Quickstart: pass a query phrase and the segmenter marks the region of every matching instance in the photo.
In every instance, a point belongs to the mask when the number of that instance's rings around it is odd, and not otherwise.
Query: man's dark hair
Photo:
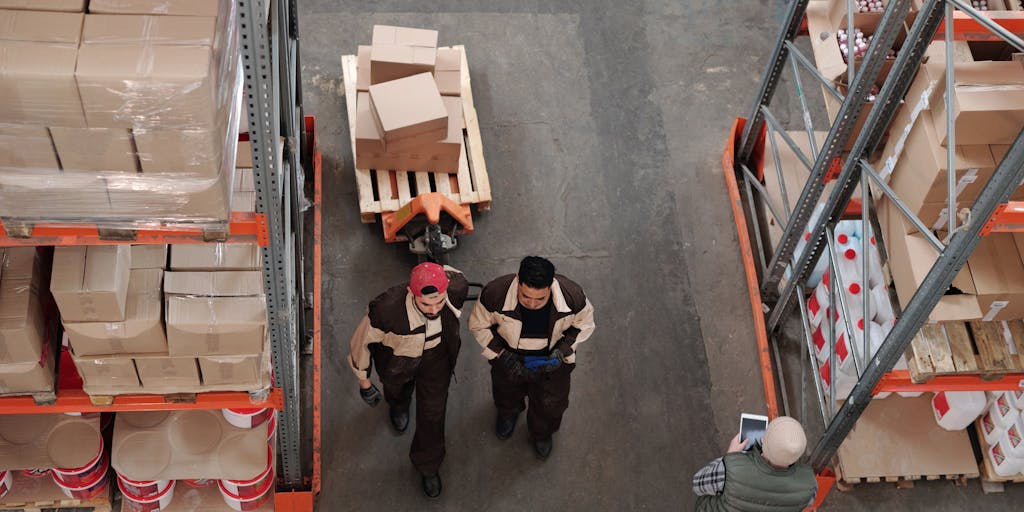
[[[555,274],[555,267],[550,261],[544,258],[536,256],[528,256],[521,261],[518,273],[519,282],[529,287],[535,289],[543,289],[548,288],[552,285]]]

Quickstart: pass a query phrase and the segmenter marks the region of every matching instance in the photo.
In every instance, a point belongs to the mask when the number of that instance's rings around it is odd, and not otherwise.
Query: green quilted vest
[[[697,512],[800,512],[807,506],[816,493],[817,485],[815,475],[810,467],[801,463],[795,464],[786,469],[777,469],[767,463],[758,451],[726,454],[724,458],[726,470],[726,478],[724,490],[721,494],[714,496],[700,496],[697,501]]]

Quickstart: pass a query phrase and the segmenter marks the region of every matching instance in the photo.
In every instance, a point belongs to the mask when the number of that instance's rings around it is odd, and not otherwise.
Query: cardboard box
[[[38,170],[58,171],[60,167],[48,129],[41,126],[17,125],[0,125],[0,171],[19,172],[30,172]]]
[[[83,14],[24,11],[5,10],[0,13],[0,54],[5,56],[0,63],[0,97],[13,98],[18,100],[0,102],[0,122],[79,127],[86,126],[75,77]]]
[[[237,146],[235,164],[235,168],[252,168],[253,166],[251,142],[247,141],[238,141]]]
[[[372,46],[370,52],[370,65],[371,85],[378,84],[411,76],[420,73],[433,71],[436,59],[438,31],[380,25],[375,25],[373,29]]]
[[[85,18],[82,35],[82,44],[139,44],[144,43],[166,45],[212,46],[216,35],[216,17],[186,16],[163,16],[88,14]]]
[[[994,233],[983,237],[968,261],[983,321],[1024,319],[1024,264],[1017,250],[1013,235],[1009,233]]]
[[[448,114],[432,76],[428,72],[371,86],[369,91],[371,111],[378,129],[383,135],[385,150],[389,152],[399,152],[425,143],[444,139],[448,133]]]
[[[839,29],[847,30],[847,13],[845,0],[827,0],[814,2],[808,5],[806,13],[809,32],[816,35],[810,38],[815,65],[826,79],[844,84],[848,82],[848,65],[841,52],[836,34]],[[865,36],[873,35],[880,25],[881,13],[854,13],[854,27],[861,29]],[[889,58],[884,64],[876,84],[881,87],[891,68],[895,58]],[[898,51],[906,37],[906,30],[901,30],[894,45]],[[854,62],[855,72],[863,63],[863,58],[859,58]]]
[[[200,385],[199,371],[195,357],[183,357],[151,356],[149,357],[136,357],[135,362],[139,377],[144,389],[162,393],[174,391],[181,389],[190,389]]]
[[[95,356],[82,356],[72,355],[73,361],[84,383],[83,388],[88,394],[114,394],[139,392],[142,388],[138,376],[135,363],[131,356],[125,355]]]
[[[260,296],[264,293],[261,271],[231,271],[215,272],[187,271],[185,272],[167,272],[164,277],[164,292],[169,295],[179,295],[213,297],[227,297]]]
[[[368,92],[370,83],[370,70],[371,62],[370,57],[371,51],[371,47],[367,45],[359,45],[357,49],[357,68],[356,79],[357,83],[356,88],[357,92]]]
[[[235,171],[235,178],[233,182],[233,191],[246,192],[255,192],[254,173],[252,167],[248,168],[237,168]]]
[[[54,358],[51,351],[44,346],[44,351],[39,361],[14,364],[0,364],[0,395],[11,394],[49,392],[54,390]]]
[[[184,244],[171,246],[171,271],[259,271],[261,266],[260,249],[258,245],[250,243],[214,243],[210,244]]]
[[[266,310],[261,273],[257,271],[237,272],[167,272],[165,279],[165,287],[167,306],[167,331],[170,355],[231,355],[259,353],[263,347],[266,324]]]
[[[130,131],[122,128],[73,128],[51,127],[50,131],[64,172],[83,172],[93,174],[100,172],[117,172],[134,174],[138,172],[135,152]]]
[[[89,7],[89,13],[132,14],[145,14],[191,16],[217,16],[221,0],[90,0]]]
[[[1024,66],[1019,62],[1005,62],[986,61],[961,64],[955,67],[954,125],[957,145],[976,144],[1011,144],[1024,127]],[[945,83],[944,78],[938,81],[934,95],[933,122],[941,144],[946,145],[947,141],[944,93]]]
[[[380,169],[431,172],[459,173],[460,158],[463,151],[463,116],[461,98],[455,97],[441,97],[449,116],[448,134],[444,140],[427,142],[400,152],[386,152],[379,132],[368,106],[369,98],[367,93],[359,93],[357,104],[356,135],[356,153],[357,167],[361,169]]]
[[[261,368],[262,354],[254,355],[226,356],[204,356],[198,358],[203,385],[242,384],[248,384],[256,386],[262,382]]]
[[[224,131],[205,129],[170,129],[148,128],[134,130],[134,135],[140,167],[143,174],[149,176],[161,176],[185,178],[217,178],[224,160]]]
[[[386,153],[382,135],[374,120],[368,92],[358,92],[357,97],[355,132],[355,140],[356,160],[362,155]],[[365,169],[371,168],[358,161],[356,168]]]
[[[462,81],[461,76],[461,65],[462,55],[459,50],[452,48],[441,48],[437,50],[437,58],[433,74],[439,91],[444,96],[461,96]]]
[[[154,218],[184,221],[209,222],[226,222],[230,215],[230,173],[220,173],[216,178],[184,180],[168,176],[148,177],[144,174],[139,177],[107,177],[105,181],[107,194],[109,198],[111,215],[123,218]]]
[[[41,268],[37,250],[33,247],[14,247],[2,250],[3,269],[0,278],[0,364],[9,365],[32,365],[40,362],[45,356],[45,341],[46,337],[45,318],[39,294],[39,287],[44,285],[43,280],[45,276]],[[7,368],[11,371],[26,371],[28,367],[22,366],[18,368]]]
[[[895,164],[890,180],[889,185],[907,205],[927,225],[933,225],[947,201],[948,186],[947,179],[947,150],[939,144],[932,120],[932,112],[922,111],[905,139],[903,152]],[[965,207],[971,206],[984,185],[994,172],[995,162],[987,145],[965,145],[956,147],[956,177],[954,193],[957,201]]]
[[[72,468],[85,466],[100,452],[102,445],[99,413],[92,413],[79,416],[71,416],[60,414],[0,415],[0,460],[4,461],[4,467],[10,470],[59,467]]]
[[[85,44],[79,51],[76,76],[87,121],[91,127],[120,127],[207,128],[214,127],[218,109],[212,75],[212,49],[207,46],[142,45],[130,44]]]
[[[128,290],[125,320],[120,322],[91,322],[83,323],[65,322],[64,326],[75,354],[81,356],[116,354],[167,353],[167,345],[162,318],[162,307],[163,299],[161,291],[163,269],[139,269],[132,270]]]
[[[993,155],[993,159],[997,166],[1005,157],[1005,156],[1010,150],[1011,146],[1007,145],[991,145],[990,149]],[[1018,186],[1011,196],[1009,201],[1024,201],[1024,187]],[[1021,185],[1024,185],[1023,181]]]
[[[86,5],[86,0],[0,0],[0,9],[18,9],[38,11],[73,12],[84,12]]]
[[[266,429],[242,429],[233,426],[225,420],[220,410],[186,411],[123,412],[116,415],[111,452],[111,464],[117,472],[130,478],[145,480],[182,479],[200,477],[214,479],[251,479],[266,469],[268,454]],[[154,453],[166,454],[166,457],[153,457]]]
[[[231,208],[233,212],[256,212],[256,193],[253,191],[233,191]]]
[[[167,264],[168,244],[145,244],[141,245],[131,245],[131,269],[165,269]]]
[[[106,182],[102,177],[95,175],[41,171],[32,173],[0,172],[0,217],[40,217],[55,220],[66,219],[72,221],[81,222],[82,212],[89,212],[91,216],[102,216],[111,212],[106,190]]]
[[[64,322],[99,322],[124,320],[130,268],[130,247],[126,245],[106,246],[72,246],[55,248],[53,270],[50,289],[54,296]]]

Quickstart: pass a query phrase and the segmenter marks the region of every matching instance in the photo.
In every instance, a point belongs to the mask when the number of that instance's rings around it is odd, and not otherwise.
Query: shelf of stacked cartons
[[[722,159],[744,255],[770,412],[776,410],[776,381],[785,382],[771,365],[772,343],[790,302],[797,302],[810,361],[815,365],[818,342],[807,326],[827,295],[841,317],[872,311],[875,299],[853,302],[835,275],[852,270],[826,266],[843,292],[807,295],[819,256],[837,263],[837,249],[849,247],[836,230],[853,195],[865,203],[858,239],[878,233],[879,251],[890,259],[882,274],[890,290],[880,301],[898,311],[898,319],[869,340],[841,318],[830,331],[854,332],[853,355],[863,341],[864,349],[846,370],[850,379],[813,379],[826,430],[809,460],[821,476],[821,499],[835,477],[828,466],[863,474],[839,475],[849,483],[947,477],[959,481],[978,470],[970,454],[965,472],[924,473],[961,464],[960,460],[934,460],[924,439],[936,438],[935,424],[964,435],[963,426],[945,416],[952,410],[957,421],[978,416],[949,396],[951,391],[968,391],[958,399],[975,405],[986,403],[980,391],[1021,389],[1024,365],[1017,352],[1022,331],[1014,293],[1024,281],[1014,235],[1023,228],[1015,195],[1024,154],[1019,95],[1024,88],[1019,62],[958,62],[1015,60],[1013,51],[1024,52],[1020,12],[977,12],[968,2],[950,1],[945,45],[927,45],[945,34],[941,28],[947,1],[908,1],[886,0],[884,13],[869,13],[873,21],[848,10],[849,1],[792,2],[750,121],[738,119]],[[792,66],[807,133],[786,131],[767,109],[787,60]],[[828,132],[813,131],[799,72],[809,73],[823,88],[832,125]],[[840,29],[868,22],[877,40],[857,48],[857,59],[844,59]],[[919,394],[923,391],[938,392],[930,407],[926,399],[920,420],[930,433],[902,428],[918,404],[912,396],[893,397],[907,405],[893,408],[888,393]],[[817,63],[803,56],[792,42],[806,18]],[[836,349],[844,339],[832,337],[825,341],[825,363],[837,364]],[[796,179],[786,178],[778,155],[791,152],[789,166],[800,170]],[[957,321],[921,330],[928,318]],[[893,371],[906,349],[911,368]],[[762,243],[761,225],[766,217],[770,246]],[[869,258],[864,260],[863,279],[874,278]],[[943,107],[952,101],[958,107],[947,117]],[[806,136],[810,147],[801,149],[795,139]],[[1000,48],[985,46],[996,39],[1008,42]],[[1007,8],[1002,2],[989,0],[988,8]],[[786,191],[785,179],[803,189]],[[859,419],[869,426],[850,432]],[[954,223],[942,209],[955,209]],[[749,212],[739,193],[745,187]],[[889,428],[875,429],[888,416]],[[912,462],[893,465],[882,460]]]
[[[302,170],[302,156],[281,146],[282,136],[299,137],[293,122],[280,136],[277,119],[299,117],[294,87],[282,98],[280,73],[256,74],[248,64],[272,60],[291,64],[290,82],[297,82],[297,43],[293,35],[276,32],[294,9],[289,3],[240,0],[163,2],[150,0],[48,0],[40,3],[3,0],[0,9],[8,27],[0,44],[17,47],[29,60],[4,61],[5,79],[25,93],[25,102],[0,104],[0,121],[20,123],[0,129],[1,171],[29,167],[37,173],[27,178],[4,172],[0,213],[5,227],[0,243],[12,255],[18,246],[58,246],[57,250],[37,250],[43,259],[57,254],[59,279],[54,280],[69,333],[57,387],[50,376],[48,392],[0,398],[0,416],[107,411],[174,411],[177,415],[230,408],[286,409],[281,416],[280,482],[290,490],[301,489],[297,401],[296,337],[304,334],[294,308],[297,264],[285,269],[279,263],[298,260],[290,228],[301,230],[301,219],[281,219],[299,199],[287,190]],[[51,335],[38,365],[51,370],[58,344]],[[249,160],[249,168],[236,171],[235,129],[240,122],[251,128],[238,141],[238,163]],[[189,338],[203,346],[181,357],[170,355]],[[282,48],[270,40],[288,35],[287,55],[271,56]],[[150,264],[134,267],[131,252],[144,253]],[[171,292],[164,295],[164,266],[169,259]],[[258,96],[266,100],[241,103],[243,74],[249,99]],[[161,334],[165,302],[171,343]],[[270,353],[279,387],[270,387]],[[216,511],[228,507],[216,492]],[[243,70],[234,57],[240,53],[248,66]],[[195,330],[201,322],[219,332]],[[26,321],[6,324],[25,330]],[[39,63],[48,68],[39,81]],[[235,322],[240,310],[249,317]],[[124,384],[132,372],[136,383]],[[67,93],[77,86],[79,98]],[[244,389],[240,393],[213,389]],[[55,312],[46,320],[56,324]],[[144,345],[150,353],[135,352]]]

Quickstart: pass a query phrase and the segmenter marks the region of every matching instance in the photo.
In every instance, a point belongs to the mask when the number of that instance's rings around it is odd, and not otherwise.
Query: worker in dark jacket
[[[556,275],[554,265],[544,258],[532,256],[523,259],[518,272],[494,279],[484,287],[470,318],[469,327],[477,341],[484,348],[483,355],[491,362],[492,392],[497,409],[496,434],[499,439],[508,439],[513,433],[519,414],[526,408],[525,399],[529,397],[527,424],[535,452],[539,458],[546,459],[553,448],[552,436],[559,428],[563,414],[568,406],[571,373],[575,367],[577,347],[589,338],[594,331],[593,308],[580,286],[564,276]]]
[[[390,288],[370,302],[367,313],[358,326],[352,338],[349,362],[359,381],[360,395],[369,406],[375,406],[381,401],[381,393],[368,376],[373,364],[384,390],[383,395],[390,408],[389,415],[392,427],[400,434],[406,430],[409,422],[409,410],[414,392],[417,405],[416,426],[409,457],[420,474],[423,491],[429,497],[438,497],[442,489],[439,468],[445,456],[445,416],[449,382],[454,369],[460,346],[460,324],[461,308],[467,296],[468,284],[462,273],[451,267],[443,267],[434,263],[422,263],[412,270],[409,283]]]
[[[741,443],[738,435],[734,437],[725,456],[714,460],[695,474],[693,480],[693,490],[698,496],[696,507],[697,512],[800,512],[812,504],[818,487],[813,470],[805,464],[798,462],[805,450],[806,440],[803,428],[794,418],[780,417],[770,422],[760,443],[760,449],[756,446],[746,449],[749,439]]]

